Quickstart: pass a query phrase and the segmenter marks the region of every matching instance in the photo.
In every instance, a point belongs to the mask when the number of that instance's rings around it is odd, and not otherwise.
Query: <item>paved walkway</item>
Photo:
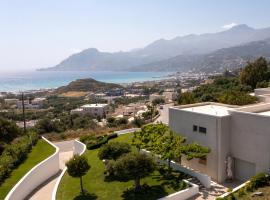
[[[163,104],[163,109],[159,109],[160,115],[154,122],[154,123],[161,122],[165,124],[168,124],[169,122],[169,107],[171,107],[174,105],[172,104],[165,104],[164,106]]]
[[[29,199],[30,200],[50,200],[52,195],[53,190],[58,178],[65,167],[65,163],[73,156],[73,151],[71,151],[69,150],[73,148],[61,148],[61,146],[59,146],[60,150],[59,157],[59,163],[60,169],[59,173],[52,177],[44,183],[34,191]],[[70,141],[68,141],[67,144],[71,145]],[[65,151],[68,150],[70,151]]]

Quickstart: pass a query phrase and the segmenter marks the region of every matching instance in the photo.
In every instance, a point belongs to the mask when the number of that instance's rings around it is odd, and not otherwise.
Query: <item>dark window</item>
[[[196,132],[197,132],[198,127],[195,125],[193,125],[193,131]]]
[[[202,133],[206,134],[207,133],[207,129],[204,127],[199,127],[199,132]]]
[[[207,159],[205,158],[199,158],[199,163],[205,165],[207,165]]]

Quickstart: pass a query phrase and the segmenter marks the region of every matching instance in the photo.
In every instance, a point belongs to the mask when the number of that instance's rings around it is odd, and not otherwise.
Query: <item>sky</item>
[[[257,28],[270,27],[270,14],[269,10],[270,4],[270,0],[153,0],[42,0],[0,0],[0,71],[19,70],[30,70],[34,69],[54,66],[71,54],[79,52],[84,49],[92,47],[106,52],[126,51],[135,48],[140,48],[160,38],[169,39],[179,36],[190,34],[198,34],[222,31],[239,24],[246,24],[252,27]]]

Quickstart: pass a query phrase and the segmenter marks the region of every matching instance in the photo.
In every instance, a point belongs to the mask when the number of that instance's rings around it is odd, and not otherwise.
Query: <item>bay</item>
[[[92,78],[101,81],[111,83],[128,83],[154,80],[163,79],[170,73],[166,72],[111,72],[105,71],[107,72],[74,71],[41,71],[19,71],[15,72],[0,72],[0,92],[16,92],[21,91],[43,89],[56,88],[60,86],[66,85],[72,81],[77,79],[88,78]]]

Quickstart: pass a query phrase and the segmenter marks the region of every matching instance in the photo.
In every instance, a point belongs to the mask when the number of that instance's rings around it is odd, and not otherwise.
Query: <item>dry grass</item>
[[[65,97],[83,97],[87,95],[87,92],[75,91],[68,91],[70,92],[63,93],[60,95],[58,96]]]
[[[264,194],[261,196],[253,196],[252,198],[252,193],[254,192],[249,193],[246,195],[240,198],[239,196],[237,199],[242,200],[270,200],[270,186],[265,186],[267,187],[260,188],[257,190],[255,191],[257,192],[261,192]]]

